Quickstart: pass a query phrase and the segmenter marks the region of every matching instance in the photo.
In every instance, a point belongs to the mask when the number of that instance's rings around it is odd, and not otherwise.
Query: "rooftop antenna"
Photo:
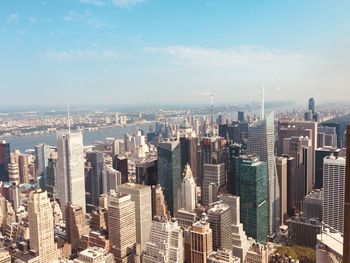
[[[70,129],[71,131],[70,126],[70,115],[69,106],[67,103],[67,119],[68,131],[70,135]]]
[[[213,94],[211,94],[210,97],[210,101],[211,105],[210,103],[211,109],[211,128],[213,129],[214,124],[213,119],[213,105],[214,107],[213,98]]]
[[[265,117],[265,104],[264,106],[265,102],[265,88],[264,79],[262,82],[262,105],[261,114],[262,116],[261,117],[263,121]]]

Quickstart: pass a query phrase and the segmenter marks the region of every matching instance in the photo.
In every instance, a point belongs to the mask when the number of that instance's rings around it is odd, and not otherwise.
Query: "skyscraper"
[[[207,262],[207,258],[213,250],[213,239],[212,241],[213,235],[212,230],[210,227],[208,222],[207,222],[204,218],[199,221],[193,224],[190,233],[191,256],[191,262],[205,263]]]
[[[12,162],[8,164],[8,169],[9,181],[11,184],[15,184],[18,185],[20,181],[19,174],[19,168],[17,163],[13,162]]]
[[[51,146],[44,144],[40,144],[35,147],[35,155],[36,159],[37,171],[39,176],[46,173],[46,169],[48,165],[48,159],[50,158]]]
[[[346,169],[345,190],[345,195],[344,214],[344,230],[343,234],[344,238],[343,243],[343,262],[349,262],[350,260],[350,224],[348,223],[350,220],[350,125],[347,126],[346,137],[346,146],[347,150],[346,155],[348,157],[346,161]]]
[[[65,212],[65,205],[69,202],[75,205],[82,207],[84,213],[86,208],[85,195],[85,182],[84,169],[83,146],[83,141],[82,132],[80,131],[68,132],[62,131],[58,133],[58,148],[57,171],[57,188],[60,201],[61,210]]]
[[[314,115],[315,111],[315,102],[314,98],[310,98],[309,101],[308,108]]]
[[[86,223],[85,214],[83,211],[82,207],[73,205],[69,203],[66,206],[66,227],[67,239],[69,243],[71,243],[72,247],[72,251],[75,252],[79,247],[81,243],[81,237],[89,233],[89,227]]]
[[[277,174],[278,176],[280,188],[280,223],[282,224],[286,224],[287,216],[287,158],[283,157],[276,157]]]
[[[53,262],[57,260],[59,255],[59,252],[56,245],[54,241],[54,230],[53,225],[52,210],[50,202],[45,191],[44,192],[39,189],[34,191],[30,193],[30,198],[28,204],[28,217],[29,221],[30,241],[30,249],[36,252],[40,263],[46,263]]]
[[[185,209],[187,211],[191,212],[195,210],[196,204],[196,185],[190,166],[187,164],[184,171],[183,175],[183,179],[181,185],[181,208]]]
[[[275,138],[274,113],[271,113],[264,118],[252,124],[249,129],[248,152],[258,156],[262,162],[267,162],[268,178],[268,195],[269,197],[268,204],[269,214],[268,212],[269,230],[269,234],[274,235],[278,231],[280,223],[279,221],[280,211],[280,196],[279,198],[280,188],[276,168],[274,150]]]
[[[128,159],[124,157],[113,156],[113,168],[118,171],[121,172],[121,183],[123,184],[129,182],[128,173],[129,173],[128,168]]]
[[[112,191],[109,196],[108,217],[108,226],[111,251],[113,253],[116,263],[126,263],[133,262],[135,257],[136,235],[136,226],[135,207],[135,203],[131,199],[131,195],[128,194],[116,193]]]
[[[20,154],[19,157],[18,163],[19,169],[20,183],[29,183],[29,155],[25,154]],[[44,181],[46,181],[45,179]]]
[[[172,215],[180,208],[181,204],[181,200],[180,196],[181,190],[181,158],[180,143],[177,141],[170,141],[168,142],[163,142],[158,144],[157,152],[158,154],[158,174],[159,182],[163,189],[166,202],[170,211]]]
[[[100,152],[95,151],[97,152],[87,152],[86,155],[87,169],[86,175],[87,173],[86,181],[87,203],[87,207],[88,205],[90,212],[93,207],[97,207],[99,204],[99,198],[100,194],[102,194],[103,187],[102,183],[103,159],[103,154],[104,153]]]
[[[125,194],[131,194],[131,201],[135,202],[136,236],[136,243],[140,244],[141,250],[142,251],[146,250],[146,245],[148,240],[151,226],[152,222],[152,212],[151,191],[151,187],[149,186],[131,183],[123,184],[118,187],[118,192]]]
[[[178,225],[177,221],[169,221],[163,218],[155,218],[152,225],[150,233],[149,240],[147,244],[146,250],[142,258],[142,263],[184,263],[184,247],[183,232]]]
[[[10,154],[10,144],[3,140],[0,140],[0,181],[7,182],[9,181],[8,169],[8,165],[10,162],[11,157]]]
[[[346,159],[342,157],[328,156],[324,158],[324,167],[323,171],[324,183],[324,190],[323,213],[323,222],[327,225],[339,232],[343,233],[344,227],[344,217],[345,179],[345,173]]]
[[[219,203],[221,204],[216,204],[208,210],[208,221],[212,230],[213,236],[213,250],[217,250],[219,248],[228,249],[232,249],[231,225],[231,211],[229,206],[225,204]]]
[[[261,162],[256,156],[242,156],[238,159],[239,163],[238,167],[239,175],[239,184],[240,186],[238,194],[240,197],[240,207],[241,221],[248,236],[254,238],[260,243],[265,243],[267,240],[269,223],[268,218],[268,203],[269,199],[268,192],[268,186],[267,165],[265,162]]]
[[[161,218],[163,217],[167,217],[169,212],[168,211],[167,205],[165,199],[162,187],[159,184],[157,185],[152,186],[151,190],[152,192],[152,218],[153,220],[154,216],[157,216]]]
[[[50,198],[56,199],[59,198],[57,190],[57,160],[53,158],[50,158],[48,161],[48,165],[46,169],[46,189]]]
[[[217,190],[221,186],[225,185],[226,181],[226,174],[225,165],[226,164],[222,163],[220,164],[204,164],[203,169],[203,175],[202,196],[202,204],[206,206],[210,204],[210,202],[215,201],[213,197],[217,196],[217,193],[210,191],[211,188],[212,190],[215,185]]]

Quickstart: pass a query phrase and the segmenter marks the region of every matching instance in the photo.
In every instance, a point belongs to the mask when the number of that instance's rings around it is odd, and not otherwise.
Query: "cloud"
[[[45,56],[51,60],[58,61],[84,60],[115,60],[120,58],[120,53],[114,50],[88,50],[90,49],[82,50],[79,49],[75,50],[52,50],[45,52]]]
[[[281,64],[287,64],[291,66],[295,65],[299,65],[302,63],[307,63],[314,60],[312,56],[291,51],[267,49],[257,46],[243,46],[221,49],[217,49],[177,45],[172,46],[153,46],[145,47],[144,50],[146,53],[150,53],[167,56],[179,62],[188,63],[192,65],[207,66],[220,66],[224,67],[237,66],[262,65]]]
[[[131,6],[142,3],[148,1],[146,0],[78,0],[82,3],[86,4],[90,4],[98,6],[102,6],[111,4],[120,8],[124,8],[130,6]]]
[[[6,22],[8,24],[14,24],[18,22],[20,18],[18,14],[10,14],[7,19]]]
[[[89,26],[96,29],[107,26],[107,24],[99,19],[100,18],[95,17],[90,11],[80,12],[73,11],[69,11],[69,13],[61,19],[66,22],[83,22],[87,24]]]

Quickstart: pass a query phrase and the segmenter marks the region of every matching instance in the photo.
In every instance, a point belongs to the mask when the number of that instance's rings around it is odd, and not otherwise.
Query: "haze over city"
[[[2,1],[0,12],[0,32],[2,40],[0,44],[0,87],[3,106],[44,105],[104,105],[201,104],[208,103],[209,94],[215,94],[215,104],[260,101],[261,83],[265,80],[267,101],[290,100],[299,103],[314,95],[319,102],[350,100],[350,94],[347,90],[350,79],[350,56],[348,47],[350,43],[350,24],[348,19],[349,1],[339,1],[335,3],[328,1],[228,1],[222,0],[188,1],[134,0],[90,0],[26,1]]]

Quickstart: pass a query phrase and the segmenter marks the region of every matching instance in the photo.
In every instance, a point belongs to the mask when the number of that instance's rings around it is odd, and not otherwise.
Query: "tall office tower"
[[[66,228],[67,238],[68,242],[72,245],[72,251],[76,251],[79,247],[81,244],[81,237],[89,233],[89,227],[86,223],[85,214],[82,208],[83,207],[73,205],[69,203],[66,206]]]
[[[307,193],[311,191],[313,186],[312,171],[312,161],[310,157],[312,156],[312,151],[309,138],[302,137],[292,136],[294,137],[284,139],[284,145],[283,149],[284,153],[294,158],[295,162],[295,176],[290,185],[289,186],[291,190],[290,194],[292,202],[292,206],[294,210],[300,212],[302,205],[302,201]]]
[[[187,211],[191,212],[195,210],[196,205],[197,201],[196,190],[196,184],[191,170],[190,165],[186,164],[183,175],[183,179],[181,185],[181,208],[185,209]]]
[[[86,201],[90,211],[95,207],[99,206],[99,197],[102,193],[103,188],[102,181],[103,161],[103,152],[87,152],[86,157],[87,169],[85,186],[86,186],[87,199]]]
[[[276,160],[277,172],[280,188],[280,221],[281,225],[285,225],[288,216],[287,211],[287,158],[283,157],[276,157]]]
[[[135,163],[136,165],[136,183],[150,185],[150,186],[158,184],[158,176],[157,171],[158,173],[157,162],[157,158],[155,157],[151,157],[149,156],[148,158],[144,159],[139,162]]]
[[[135,204],[136,226],[136,243],[140,245],[141,251],[145,251],[149,235],[152,222],[152,212],[151,191],[151,187],[149,186],[131,183],[129,183],[118,186],[118,192],[125,194],[131,194],[131,199]]]
[[[326,147],[317,148],[315,154],[315,188],[317,189],[321,189],[323,186],[323,162],[325,157],[333,154],[334,156],[338,156],[341,149],[332,147],[324,146]]]
[[[199,171],[198,154],[198,138],[196,137],[196,133],[193,131],[192,126],[188,123],[189,122],[185,119],[183,123],[180,124],[179,129],[179,136],[181,151],[181,171],[185,170],[185,165],[188,164],[191,166],[194,178],[197,180]]]
[[[48,192],[48,196],[53,199],[55,200],[59,198],[57,190],[57,160],[53,158],[49,158],[48,163],[48,165],[46,169],[46,186],[45,190]]]
[[[103,184],[102,191],[103,193],[107,193],[111,191],[112,190],[117,191],[118,186],[122,184],[121,181],[121,172],[120,172],[116,170],[111,167],[105,165],[102,172],[102,186]]]
[[[202,186],[203,186],[204,168],[204,164],[217,164],[226,163],[227,159],[226,146],[226,140],[222,137],[214,136],[212,137],[203,137],[200,143],[200,172],[199,177],[197,181],[197,185]]]
[[[44,144],[40,144],[35,147],[35,162],[37,169],[37,174],[40,176],[46,173],[46,169],[48,165],[48,160],[50,157],[51,150],[51,146]]]
[[[121,151],[121,147],[120,146],[123,141],[122,140],[114,139],[112,142],[112,155],[113,157],[121,153],[122,152],[124,151]]]
[[[0,227],[3,232],[8,224],[9,225],[12,223],[16,222],[16,215],[11,203],[7,200],[6,200],[4,196],[0,195]]]
[[[323,207],[324,194],[323,189],[315,189],[305,196],[303,203],[303,216],[307,218],[316,218],[320,221],[322,221],[323,217],[322,215]]]
[[[311,110],[312,113],[315,113],[315,102],[314,98],[310,98],[309,100],[308,109]]]
[[[244,112],[242,111],[238,111],[238,121],[241,122],[245,122]]]
[[[84,169],[83,146],[83,141],[82,132],[80,131],[68,132],[62,131],[58,133],[58,147],[57,170],[57,188],[60,201],[61,210],[65,212],[65,205],[69,202],[75,205],[82,207],[84,213],[86,208],[85,195],[85,182]]]
[[[20,197],[20,193],[19,186],[14,184],[10,186],[8,190],[9,190],[9,200],[12,204],[14,211],[17,212],[19,207],[20,207],[21,202]]]
[[[204,164],[203,168],[204,170],[203,176],[202,195],[202,204],[206,206],[208,206],[213,197],[217,196],[217,192],[211,193],[210,189],[214,189],[210,186],[212,185],[217,186],[216,189],[226,184],[226,175],[225,164],[221,163],[223,164]]]
[[[215,252],[212,252],[208,257],[208,263],[239,263],[241,262],[239,258],[235,257],[231,251],[227,249],[225,250],[219,249]]]
[[[184,263],[184,245],[183,232],[176,221],[169,221],[166,219],[155,218],[151,227],[150,235],[147,244],[146,250],[142,258],[142,263]]]
[[[344,219],[344,225],[343,238],[344,236],[343,245],[343,262],[350,262],[350,224],[347,222],[350,222],[350,125],[347,126],[346,135],[346,156],[348,156],[347,160],[346,161],[346,171],[345,186]]]
[[[240,258],[241,262],[244,262],[246,255],[250,245],[250,241],[248,241],[247,236],[244,230],[243,229],[243,225],[240,221],[240,197],[238,196],[228,195],[221,195],[220,198],[221,202],[230,206],[231,210],[231,216],[232,238],[233,246],[232,248],[233,256]]]
[[[154,218],[156,216],[161,217],[159,218],[166,217],[167,217],[169,213],[168,210],[163,191],[162,187],[158,184],[151,187],[152,195],[152,218]]]
[[[242,152],[242,145],[238,144],[231,144],[229,147],[228,167],[227,172],[227,188],[230,194],[237,195],[237,189],[239,185],[239,183],[237,180],[237,175],[238,173],[236,168],[237,160],[240,156]]]
[[[202,220],[198,221],[192,225],[192,229],[190,231],[191,258],[191,262],[205,263],[207,262],[207,258],[213,250],[213,239],[212,241],[213,235],[212,230],[209,225],[209,223],[204,219],[200,219]]]
[[[136,230],[135,203],[131,199],[131,195],[119,193],[111,192],[109,196],[108,217],[109,241],[110,239],[111,252],[113,253],[116,263],[126,263],[133,262],[135,256],[136,236]]]
[[[305,112],[304,115],[304,120],[307,121],[312,121],[313,119],[313,114],[311,110],[309,110]]]
[[[216,204],[208,210],[208,221],[212,230],[213,234],[213,250],[217,250],[219,248],[228,249],[232,249],[231,225],[231,210],[229,206],[225,204],[219,203],[221,204]]]
[[[342,157],[328,156],[324,158],[324,171],[323,169],[324,184],[323,221],[324,223],[329,226],[342,233],[344,229],[344,211],[345,173],[346,159]]]
[[[311,141],[311,151],[312,169],[312,182],[316,181],[315,180],[315,153],[317,146],[317,137],[318,129],[317,122],[299,121],[280,120],[278,124],[278,147],[277,149],[280,156],[283,152],[283,142],[285,138],[289,138],[295,136],[299,136],[308,137]]]
[[[345,131],[343,131],[342,126],[339,122],[323,122],[321,127],[331,127],[335,128],[337,140],[337,144],[336,147],[340,148],[345,147],[345,142],[346,144],[345,140],[344,142],[345,136],[343,136]]]
[[[171,141],[159,143],[157,148],[158,158],[158,176],[160,184],[164,190],[164,194],[166,202],[170,211],[171,215],[174,215],[177,210],[181,207],[181,200],[180,196],[181,190],[181,152],[180,143],[177,141]]]
[[[274,113],[271,113],[263,119],[252,124],[249,128],[248,151],[250,153],[258,156],[262,162],[267,162],[268,178],[268,194],[269,198],[268,203],[269,214],[268,212],[269,230],[269,234],[273,236],[278,231],[280,224],[279,220],[280,212],[280,196],[279,198],[280,188],[276,169],[276,165],[274,151],[275,136],[274,119]]]
[[[113,159],[113,168],[118,171],[121,172],[121,182],[122,184],[127,183],[129,182],[129,178],[128,173],[129,173],[128,168],[128,160],[126,157],[122,157],[114,156]]]
[[[31,192],[30,197],[28,203],[28,218],[29,222],[30,242],[30,249],[34,251],[39,258],[37,262],[44,263],[55,262],[59,256],[59,252],[56,245],[54,241],[54,230],[52,212],[50,201],[47,196],[47,192],[39,189]]]
[[[321,222],[314,218],[306,218],[298,216],[293,216],[287,220],[288,226],[288,245],[295,245],[307,247],[315,249],[317,242],[317,235],[321,233],[322,226]]]
[[[256,156],[241,156],[238,160],[237,170],[239,171],[238,176],[239,188],[237,193],[240,197],[240,205],[241,221],[248,236],[254,238],[260,243],[266,243],[269,232],[268,231],[269,227],[268,214],[269,210],[268,205],[269,198],[268,193],[268,184],[267,165],[265,162],[261,162]]]
[[[19,169],[20,183],[29,183],[29,155],[25,154],[20,154],[18,163]]]
[[[336,129],[335,127],[331,127],[321,126],[319,127],[318,128],[318,138],[317,143],[318,141],[317,147],[325,147],[323,146],[337,147],[337,136]]]
[[[8,169],[9,181],[11,184],[15,184],[18,185],[20,183],[19,170],[18,164],[14,162],[12,162],[8,164]]]
[[[11,159],[10,148],[10,144],[3,140],[0,140],[0,181],[7,182],[9,181],[8,168],[8,164],[9,164]]]

